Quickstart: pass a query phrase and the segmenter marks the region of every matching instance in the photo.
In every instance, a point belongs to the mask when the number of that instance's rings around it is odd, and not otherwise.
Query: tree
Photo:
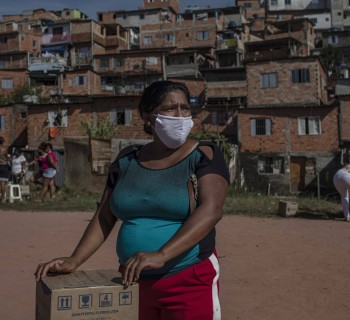
[[[41,97],[41,89],[35,88],[31,86],[28,84],[24,84],[19,86],[18,86],[11,91],[8,95],[1,95],[0,98],[0,105],[6,105],[10,104],[23,102],[23,97],[27,95],[32,96],[34,95],[38,97],[38,102],[42,103],[47,102],[48,102],[48,98]]]
[[[343,55],[342,51],[338,48],[331,45],[327,45],[329,46],[323,48],[321,51],[320,58],[327,70],[338,76],[340,71],[340,65],[343,59]]]
[[[85,134],[94,139],[110,139],[114,138],[117,129],[117,125],[111,122],[109,118],[110,117],[107,117],[103,119],[98,119],[97,124],[93,121],[82,120],[80,121],[80,125],[85,132]]]

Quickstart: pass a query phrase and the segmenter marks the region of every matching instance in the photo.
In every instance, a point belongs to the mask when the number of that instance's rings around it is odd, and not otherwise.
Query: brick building
[[[239,120],[240,166],[244,172],[246,185],[261,192],[269,191],[273,194],[297,194],[311,192],[316,195],[318,181],[323,189],[321,192],[329,192],[333,187],[331,178],[339,166],[339,151],[338,106],[315,106],[313,107],[271,107],[239,109]]]

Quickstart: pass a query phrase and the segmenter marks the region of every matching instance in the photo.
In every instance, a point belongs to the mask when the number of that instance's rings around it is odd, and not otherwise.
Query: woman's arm
[[[76,248],[70,257],[56,258],[48,262],[38,265],[35,275],[37,281],[46,276],[48,272],[57,273],[69,273],[75,270],[97,251],[97,250],[107,238],[115,225],[116,219],[111,212],[109,204],[112,190],[106,187],[100,204],[95,214],[86,229]]]
[[[217,174],[207,174],[198,179],[199,187],[199,205],[191,216],[190,216],[174,236],[165,245],[155,252],[140,252],[131,257],[125,265],[123,272],[123,281],[126,286],[139,279],[140,272],[145,269],[153,269],[160,268],[168,261],[176,257],[195,245],[208,234],[222,217],[225,198],[228,185],[227,181],[221,176]]]

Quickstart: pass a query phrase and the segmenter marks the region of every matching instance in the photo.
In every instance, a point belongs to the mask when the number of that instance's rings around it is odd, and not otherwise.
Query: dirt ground
[[[225,216],[217,228],[217,246],[221,264],[221,290],[222,320],[240,319],[249,320],[298,320],[345,320],[350,318],[350,223],[342,221],[293,218],[258,218],[234,216]],[[1,254],[0,275],[0,320],[34,320],[35,306],[35,283],[33,274],[38,263],[59,256],[70,255],[93,213],[86,212],[17,212],[0,210],[0,250]],[[107,269],[116,267],[117,263],[114,252],[116,231],[95,255],[80,268],[83,269]]]

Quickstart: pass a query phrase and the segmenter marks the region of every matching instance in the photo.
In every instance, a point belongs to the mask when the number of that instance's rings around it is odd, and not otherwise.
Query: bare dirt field
[[[293,218],[258,218],[235,216],[225,216],[217,228],[217,247],[221,263],[221,288],[222,320],[240,319],[249,320],[345,320],[350,319],[350,223],[342,221]],[[18,212],[0,210],[0,250],[1,254],[0,277],[0,320],[33,320],[35,311],[35,282],[33,274],[38,263],[59,256],[69,255],[75,246],[92,215],[90,212]],[[79,269],[108,269],[118,267],[114,252],[116,229],[103,247]]]

